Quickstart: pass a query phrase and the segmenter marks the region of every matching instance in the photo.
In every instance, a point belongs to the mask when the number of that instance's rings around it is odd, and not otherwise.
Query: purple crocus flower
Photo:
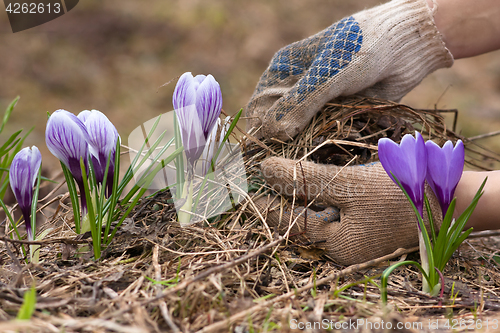
[[[391,140],[386,138],[380,139],[378,143],[378,150],[379,158],[384,168],[393,181],[395,181],[391,173],[395,175],[408,194],[422,217],[423,216],[424,187],[427,170],[427,155],[424,141],[420,133],[416,132],[414,137],[407,133],[402,139],[400,145]]]
[[[11,187],[24,217],[28,240],[33,241],[33,232],[31,226],[31,219],[30,219],[33,195],[33,190],[41,164],[42,157],[40,151],[36,146],[32,146],[32,148],[26,147],[19,151],[15,156],[12,161],[9,172],[9,178]]]
[[[444,217],[453,198],[455,190],[462,175],[464,164],[464,146],[461,140],[458,140],[454,148],[452,141],[447,141],[442,148],[432,141],[428,140],[425,144],[427,153],[427,175],[426,179],[436,196],[441,206],[443,217]]]
[[[111,153],[110,162],[106,183],[107,191],[107,195],[110,196],[112,191],[114,172],[114,165],[116,150],[116,146],[118,138],[118,133],[115,127],[103,113],[97,110],[90,111],[86,110],[81,112],[78,116],[79,119],[84,119],[84,124],[87,130],[89,137],[89,142],[88,140],[90,157],[94,167],[97,182],[101,184],[103,183],[108,158]]]
[[[83,159],[85,167],[88,162],[88,141],[90,141],[89,135],[85,126],[79,118],[70,112],[63,110],[56,110],[50,117],[47,123],[46,130],[46,144],[50,152],[55,156],[68,168],[78,185],[81,193],[82,211],[86,213],[86,202],[84,192],[82,171],[80,165],[80,159]]]
[[[179,79],[174,91],[173,98],[173,104],[179,123],[183,145],[188,162],[192,166],[201,155],[204,149],[207,140],[221,112],[222,104],[222,97],[221,90],[219,85],[212,75],[198,75],[194,78],[190,72],[185,72]]]

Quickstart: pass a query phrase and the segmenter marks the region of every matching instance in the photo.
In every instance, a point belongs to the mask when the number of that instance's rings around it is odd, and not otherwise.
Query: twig
[[[470,137],[466,140],[470,142],[477,140],[485,138],[494,137],[492,136],[500,135],[500,131],[495,131],[493,132],[492,132],[484,134],[471,137]]]
[[[8,243],[6,243],[5,246],[6,249],[8,254],[11,258],[14,264],[15,269],[16,273],[18,273],[22,271],[22,267],[19,260],[18,259],[14,254],[10,248],[9,247]]]
[[[174,333],[180,332],[180,330],[177,326],[173,321],[168,311],[167,305],[166,305],[165,301],[161,300],[159,305],[161,314],[167,325],[171,328]],[[161,268],[158,262],[159,251],[159,247],[160,246],[156,245],[153,250],[153,256],[152,258],[156,281],[161,281]],[[160,283],[156,287],[156,291],[157,295],[161,295],[162,292]]]
[[[302,287],[277,297],[260,303],[246,310],[240,312],[227,319],[205,327],[197,333],[213,332],[221,330],[228,327],[237,320],[243,319],[250,315],[254,314],[263,309],[267,310],[277,303],[293,297],[314,287],[314,281]],[[315,282],[316,285],[320,285],[325,284],[331,281],[366,268],[373,266],[393,258],[401,256],[401,255],[417,251],[419,247],[415,247],[410,249],[404,249],[400,248],[391,254],[360,264],[352,265],[335,274],[326,277]]]
[[[466,238],[469,239],[481,238],[485,237],[498,236],[500,235],[500,230],[486,230],[484,231],[473,232]]]

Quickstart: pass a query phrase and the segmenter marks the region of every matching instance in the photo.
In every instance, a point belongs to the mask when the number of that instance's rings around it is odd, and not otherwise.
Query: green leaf
[[[34,191],[32,200],[30,221],[25,221],[25,223],[29,223],[31,224],[31,228],[33,235],[33,240],[37,239],[36,238],[36,216],[38,201],[39,192],[41,177],[41,168],[42,170],[41,166],[38,171],[35,190]],[[35,255],[34,251],[37,247],[30,246],[30,257],[32,260],[35,258],[34,262],[37,263],[38,261],[38,255]]]
[[[451,202],[447,212],[443,220],[437,239],[434,244],[434,248],[435,262],[437,268],[438,266],[441,271],[442,269],[443,262],[444,260],[445,248],[449,241],[449,228],[453,219],[453,213],[455,209],[456,201],[455,197]]]
[[[17,317],[18,320],[30,320],[35,310],[36,304],[36,290],[35,285],[32,285],[32,286],[29,290],[25,292],[23,297],[24,299],[23,303],[20,308]]]
[[[114,236],[124,220],[136,205],[138,201],[143,195],[147,190],[149,186],[152,182],[157,173],[180,154],[182,153],[184,147],[179,147],[170,155],[166,158],[161,161],[152,172],[148,173],[146,177],[141,177],[140,184],[133,186],[138,188],[142,187],[138,194],[134,198],[125,212],[122,216],[117,224],[113,230],[108,240],[107,244],[110,244]],[[161,155],[161,153],[157,155]]]
[[[212,159],[213,161],[217,161],[217,159],[223,148],[225,143],[236,126],[237,123],[242,114],[243,110],[244,109],[240,109],[240,110],[235,116],[223,139],[222,144],[220,144],[218,149],[216,153]],[[207,175],[211,175],[213,173],[209,171],[205,176],[198,192],[192,211],[195,212],[198,206],[203,190],[205,187],[207,180]],[[211,171],[213,171],[213,164],[212,162]]]
[[[182,153],[176,157],[175,163],[176,169],[176,180],[177,184],[184,184],[184,159]],[[175,148],[177,149],[183,146],[182,141],[180,130],[177,118],[176,112],[174,110],[174,130]],[[178,186],[176,192],[176,198],[179,199],[183,196],[181,186]]]
[[[437,239],[435,230],[436,230],[435,226],[434,225],[434,219],[432,213],[432,212],[429,201],[426,194],[424,192],[424,201],[428,217],[429,217],[431,233],[432,240],[435,246],[436,239]]]
[[[64,164],[64,163],[60,162],[63,173],[65,177],[72,204],[76,233],[80,234],[81,230],[80,229],[80,224],[81,220],[79,204],[78,195],[75,182],[73,177],[70,172]],[[83,193],[80,195],[84,195]]]
[[[22,131],[23,130],[19,130],[11,135],[7,141],[0,147],[0,157],[4,155],[10,151],[18,142],[17,140],[16,142],[17,137]]]
[[[447,250],[447,251],[444,255],[444,259],[442,267],[441,267],[437,269],[443,270],[445,265],[450,259],[453,254],[456,250],[461,244],[469,235],[473,230],[473,228],[469,228],[469,229],[461,234],[452,244]]]
[[[468,207],[460,216],[452,227],[453,231],[446,246],[444,253],[445,253],[447,257],[459,237],[464,228],[466,223],[472,214],[476,207],[479,200],[484,192],[482,191],[488,178],[487,176],[476,193],[471,203]],[[455,251],[453,250],[451,254]]]
[[[100,259],[101,253],[101,239],[101,230],[98,230],[96,223],[96,217],[94,213],[94,206],[91,195],[91,191],[89,187],[89,184],[83,157],[80,160],[80,165],[82,172],[84,191],[85,193],[80,195],[85,195],[86,200],[87,204],[87,215],[90,222],[91,232],[93,243],[94,256],[95,260]],[[90,170],[93,174],[92,167],[92,163],[90,163]],[[93,176],[95,180],[95,173]]]
[[[431,281],[430,283],[429,277],[423,268],[418,262],[414,261],[403,261],[392,265],[385,270],[384,271],[381,278],[381,295],[382,301],[384,305],[387,304],[387,292],[388,278],[393,271],[397,268],[404,265],[414,265],[419,269],[423,276],[432,287]]]
[[[13,110],[20,98],[20,96],[17,96],[11,103],[7,108],[4,114],[3,120],[1,125],[0,128],[0,133],[3,131],[4,127],[8,121]]]
[[[106,222],[105,232],[104,237],[104,243],[107,244],[107,241],[111,224],[113,220],[114,212],[116,208],[118,200],[118,189],[120,165],[121,142],[120,137],[118,137],[115,156],[115,171],[114,176],[111,196],[106,203],[105,208],[103,214],[107,213],[106,209],[106,205],[112,209],[108,214],[108,218]]]
[[[429,267],[429,277],[428,281],[431,288],[434,286],[437,281],[435,272],[433,268],[435,267],[433,250],[426,228],[421,216],[418,210],[414,204],[410,197],[400,182],[395,175],[391,172],[394,179],[409,201],[413,208],[416,215],[422,236],[423,237],[427,254]]]
[[[136,166],[134,161],[127,171],[118,190],[118,194],[120,194],[125,186],[132,180],[134,176],[139,170],[142,165],[148,160],[150,161],[150,164],[142,174],[141,178],[136,182],[136,185],[140,183],[149,176],[150,171],[158,160],[173,143],[173,137],[152,159],[148,158],[153,154],[157,147],[161,142],[165,133],[164,131],[154,143],[148,150],[141,160],[137,166]],[[138,189],[134,187],[131,191],[129,191],[121,201],[123,203],[127,203],[133,196]],[[137,158],[142,152],[142,147],[141,149],[136,157]],[[181,145],[181,147],[177,149],[183,149]]]
[[[3,201],[3,200],[0,199],[0,205],[3,209],[11,225],[19,240],[21,239],[21,237],[18,231],[17,226],[13,218],[8,209]],[[25,248],[23,244],[21,244],[21,246],[23,253],[24,257],[27,254]],[[9,233],[8,228],[6,233]],[[12,240],[12,235],[11,238]]]

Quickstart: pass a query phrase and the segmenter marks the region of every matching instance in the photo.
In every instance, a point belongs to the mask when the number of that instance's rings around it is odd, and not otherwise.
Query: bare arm
[[[434,18],[436,26],[442,35],[446,46],[456,59],[470,57],[500,49],[500,0],[427,0],[428,6],[435,11]],[[457,218],[468,206],[485,177],[488,176],[488,180],[484,189],[484,193],[466,227],[473,227],[477,231],[491,229],[500,229],[500,171],[483,172],[465,171],[456,190],[457,204],[455,214]]]
[[[480,199],[474,212],[467,223],[466,228],[473,227],[475,231],[495,229],[500,229],[500,170],[487,172],[468,171],[464,172],[456,190],[455,195],[457,199],[455,214],[455,218],[459,216],[468,206],[471,202],[475,194],[486,177],[488,177],[484,190],[484,194]]]
[[[500,0],[427,0],[429,7],[435,10],[434,18],[436,26],[442,35],[447,48],[450,50],[455,59],[470,57],[481,54],[500,49]]]

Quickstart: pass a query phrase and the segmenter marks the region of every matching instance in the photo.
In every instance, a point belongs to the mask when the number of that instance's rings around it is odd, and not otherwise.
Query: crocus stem
[[[187,178],[184,184],[183,193],[183,197],[186,201],[180,209],[184,211],[179,211],[178,216],[179,222],[182,226],[190,224],[189,223],[192,215],[186,212],[191,212],[192,207],[193,185],[193,179],[194,174],[192,166],[188,166]]]
[[[87,213],[87,203],[85,195],[85,191],[84,187],[83,180],[76,180],[79,190],[80,194],[81,204],[81,210],[82,214],[81,215],[82,217],[86,215]]]
[[[30,212],[30,208],[32,207],[27,207],[24,209],[22,209],[23,218],[24,218],[27,235],[28,241],[33,241],[34,239],[34,235],[31,223]],[[30,244],[29,249],[30,258],[30,262],[34,263],[38,263],[38,253],[35,255],[36,252],[40,246],[38,245]]]
[[[31,207],[25,207],[22,211],[23,218],[24,218],[27,235],[27,237],[29,241],[33,241],[33,232],[31,224],[31,217],[30,211]]]
[[[113,191],[114,173],[114,169],[113,171],[114,166],[110,166],[108,171],[106,183],[106,198],[108,198],[112,196]]]
[[[429,266],[427,248],[426,249],[424,238],[422,233],[420,229],[419,230],[418,234],[419,238],[419,250],[422,266],[422,267],[427,274],[429,274]],[[425,293],[430,293],[430,288],[429,284],[426,279],[423,279],[422,284],[422,291]]]

